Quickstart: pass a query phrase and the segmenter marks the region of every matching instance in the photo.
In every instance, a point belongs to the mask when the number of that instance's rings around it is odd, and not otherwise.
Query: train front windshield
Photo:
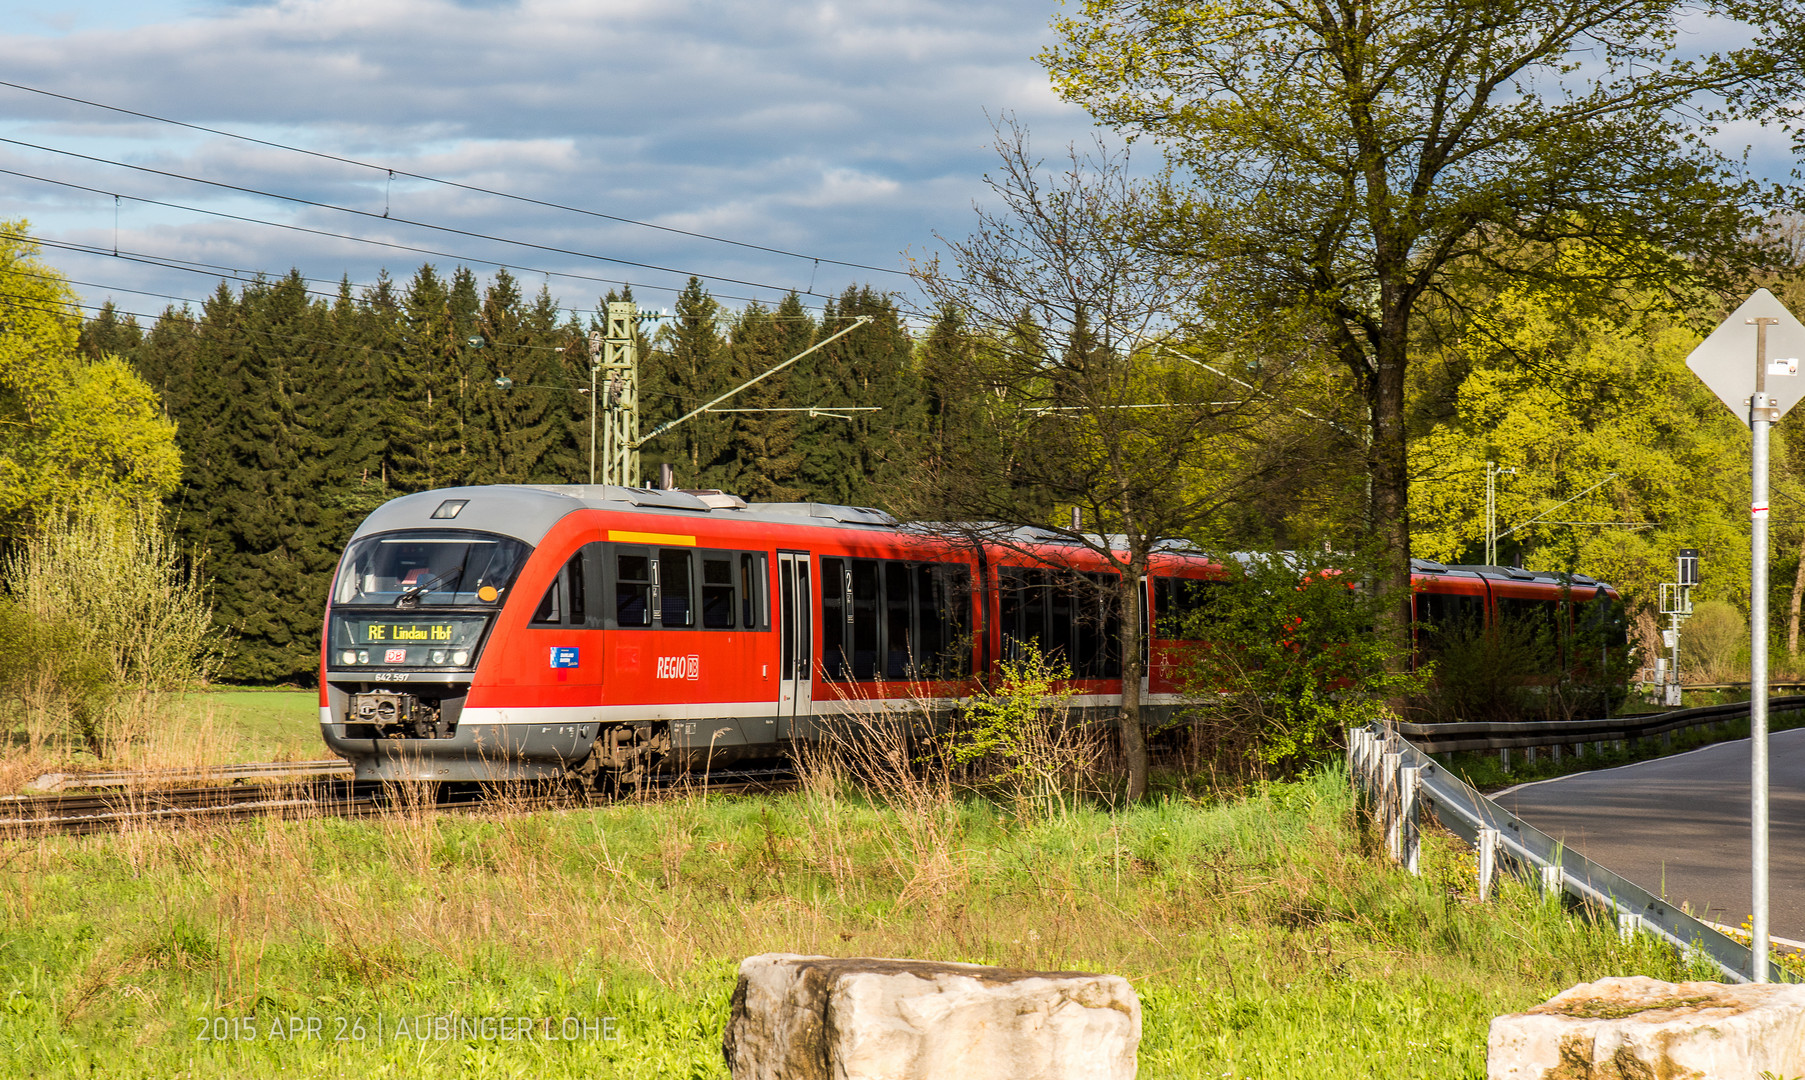
[[[500,604],[531,549],[519,540],[487,534],[447,531],[423,531],[370,536],[353,542],[342,563],[333,594],[334,606],[361,605],[402,606],[465,606],[492,608]]]

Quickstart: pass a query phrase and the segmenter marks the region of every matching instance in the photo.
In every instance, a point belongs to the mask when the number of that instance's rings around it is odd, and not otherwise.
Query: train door
[[[805,552],[778,552],[779,581],[780,693],[777,737],[781,740],[813,737],[812,712],[812,592],[810,586],[810,555]]]

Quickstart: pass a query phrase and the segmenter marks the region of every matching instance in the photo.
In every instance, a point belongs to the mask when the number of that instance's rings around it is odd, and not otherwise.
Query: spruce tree
[[[731,418],[725,454],[718,470],[718,486],[753,501],[794,501],[804,493],[792,484],[804,457],[796,446],[798,418],[796,413],[772,411],[721,414]],[[735,384],[754,378],[806,348],[813,335],[814,325],[793,292],[773,312],[756,303],[749,304],[733,322],[728,366]],[[772,409],[792,406],[788,385],[793,367],[764,378],[720,406],[729,409]]]
[[[863,505],[890,505],[917,459],[928,419],[924,388],[914,368],[911,340],[892,297],[865,286],[849,286],[841,296],[826,306],[823,331],[830,334],[860,315],[874,319],[812,356],[813,390],[821,399],[807,404],[877,406],[880,411],[851,413],[852,420],[822,430],[818,438],[811,438],[799,481],[820,501]]]

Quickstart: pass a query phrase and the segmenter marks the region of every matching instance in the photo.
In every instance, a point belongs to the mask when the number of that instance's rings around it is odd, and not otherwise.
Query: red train
[[[365,779],[490,780],[580,775],[634,781],[651,773],[781,761],[791,743],[816,737],[816,719],[882,702],[931,700],[950,708],[1024,641],[1071,664],[1078,706],[1109,709],[1121,692],[1120,622],[1107,587],[1115,573],[1098,555],[1049,534],[1016,533],[1008,546],[953,540],[900,526],[878,510],[817,504],[753,504],[719,493],[594,486],[496,486],[439,490],[400,497],[379,508],[356,530],[339,564],[324,623],[320,715],[325,742]],[[1174,617],[1203,602],[1221,568],[1199,555],[1168,551],[1155,557],[1148,585],[1152,628],[1143,692],[1155,714],[1176,708]],[[1570,603],[1583,598],[1548,577],[1424,565],[1425,621],[1458,617],[1466,603]]]

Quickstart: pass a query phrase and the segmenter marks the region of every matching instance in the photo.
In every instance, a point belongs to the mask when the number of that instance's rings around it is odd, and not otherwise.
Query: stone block
[[[1762,1080],[1764,1075],[1789,1078],[1805,1075],[1805,986],[1784,984],[1669,983],[1638,976],[1576,985],[1528,1012],[1494,1018],[1489,1031],[1487,1080]]]
[[[1141,1008],[1132,987],[1122,977],[1081,973],[1016,971],[978,965],[907,960],[763,954],[742,961],[724,1039],[725,1057],[734,1080],[947,1080],[970,1077],[986,1080],[1133,1080],[1141,1028]]]

